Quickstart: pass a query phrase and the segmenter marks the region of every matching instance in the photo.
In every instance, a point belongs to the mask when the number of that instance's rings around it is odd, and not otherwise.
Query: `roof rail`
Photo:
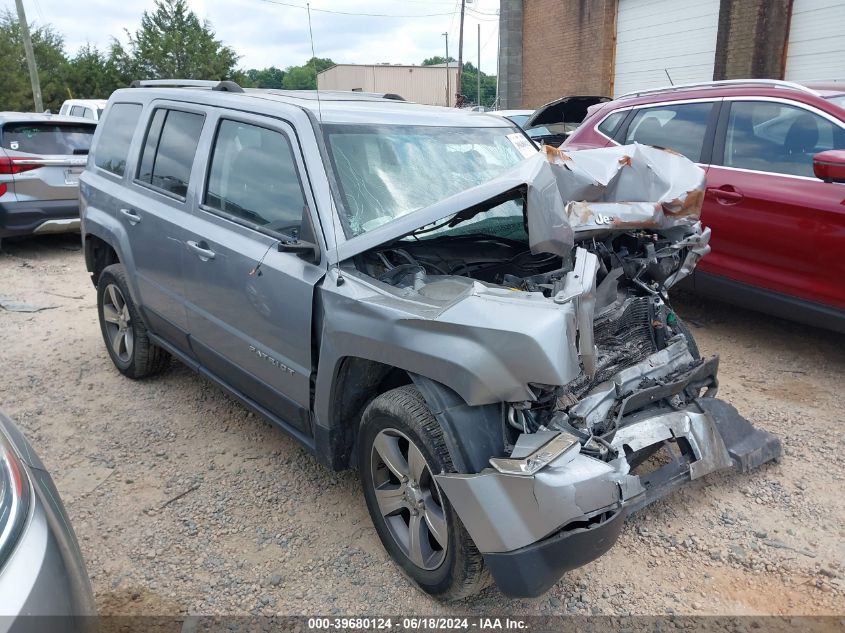
[[[243,88],[235,82],[226,80],[222,81],[206,80],[176,79],[162,79],[160,80],[135,80],[131,82],[129,88],[161,87],[208,88],[215,91],[236,92],[244,92]]]
[[[682,89],[729,86],[733,86],[752,85],[791,89],[811,94],[815,96],[819,96],[818,92],[798,83],[780,80],[768,79],[733,79],[729,80],[717,80],[706,82],[689,83],[631,92],[615,97],[618,99],[673,91]]]

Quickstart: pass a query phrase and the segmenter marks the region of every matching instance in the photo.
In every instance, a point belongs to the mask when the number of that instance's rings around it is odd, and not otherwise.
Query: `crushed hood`
[[[636,144],[568,152],[549,147],[530,156],[497,178],[449,197],[337,245],[337,260],[341,261],[402,237],[422,227],[456,214],[468,217],[519,196],[523,196],[531,252],[569,256],[576,237],[616,230],[639,228],[663,230],[678,226],[692,226],[698,221],[704,196],[705,172],[688,159],[674,152]]]

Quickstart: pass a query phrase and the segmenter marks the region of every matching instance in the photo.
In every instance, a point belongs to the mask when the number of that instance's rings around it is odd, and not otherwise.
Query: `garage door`
[[[712,80],[713,76],[718,26],[719,0],[619,0],[617,16],[617,35],[614,74],[614,95],[673,84]]]
[[[845,80],[845,0],[794,0],[790,25],[785,78],[794,81],[820,81]]]

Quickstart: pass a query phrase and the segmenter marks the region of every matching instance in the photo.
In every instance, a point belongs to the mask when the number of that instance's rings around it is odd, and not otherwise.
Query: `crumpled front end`
[[[553,420],[545,430],[519,434],[509,458],[491,458],[489,467],[476,474],[440,474],[436,478],[487,562],[499,588],[511,597],[534,597],[548,590],[565,572],[599,557],[614,545],[626,516],[687,483],[721,469],[732,468],[744,472],[780,457],[782,447],[775,435],[756,429],[730,405],[716,398],[718,359],[694,359],[681,335],[669,345],[590,390],[567,415],[567,421]],[[585,443],[583,430],[571,425],[571,415],[596,423],[596,432]]]
[[[731,466],[743,472],[780,456],[780,442],[771,434],[755,429],[729,405],[716,398],[718,358],[701,359],[692,336],[669,303],[668,289],[684,278],[709,251],[710,232],[698,221],[704,189],[704,172],[683,156],[650,147],[634,145],[569,154],[550,150],[527,159],[508,174],[379,228],[383,235],[365,235],[347,243],[346,283],[323,285],[322,298],[326,306],[322,358],[357,356],[409,372],[440,423],[457,472],[434,476],[482,554],[502,591],[510,596],[536,596],[548,589],[564,572],[596,558],[613,546],[626,515],[692,480]]]

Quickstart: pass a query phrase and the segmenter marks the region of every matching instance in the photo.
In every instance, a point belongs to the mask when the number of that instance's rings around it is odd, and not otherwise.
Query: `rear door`
[[[145,128],[138,158],[129,183],[117,204],[117,221],[122,223],[129,239],[143,312],[152,330],[185,352],[188,348],[184,284],[182,272],[182,253],[186,237],[183,227],[190,212],[189,186],[199,140],[207,114],[201,106],[154,100],[144,112]],[[114,109],[106,117],[105,125],[109,125]]]
[[[698,267],[703,272],[817,303],[845,309],[845,258],[845,184],[826,183],[813,176],[813,154],[829,149],[845,149],[845,123],[826,113],[807,105],[780,99],[727,99],[720,120],[713,162],[709,170],[702,221],[713,229],[711,253]]]
[[[227,113],[220,115],[201,154],[208,160],[204,183],[197,188],[195,209],[186,226],[187,240],[183,251],[191,345],[200,362],[218,379],[240,392],[296,431],[310,435],[310,410],[312,355],[312,311],[314,287],[325,271],[307,257],[277,251],[278,242],[298,239],[313,223],[302,221],[313,205],[296,136],[286,123],[273,118]]]
[[[35,121],[31,122],[6,122],[2,130],[2,145],[5,150],[8,169],[11,173],[17,201],[75,200],[78,195],[79,176],[84,169],[95,130],[95,124]]]
[[[623,124],[623,128],[615,133],[614,138],[622,144],[636,143],[671,149],[684,155],[691,160],[703,166],[709,164],[718,115],[718,106],[721,100],[698,100],[664,103],[636,108]]]

